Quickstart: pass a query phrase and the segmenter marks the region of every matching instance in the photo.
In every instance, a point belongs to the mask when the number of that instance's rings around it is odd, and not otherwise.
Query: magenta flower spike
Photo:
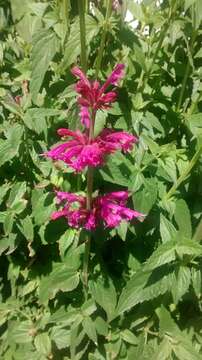
[[[94,230],[100,223],[102,221],[105,227],[112,228],[119,226],[122,221],[129,221],[135,218],[145,217],[143,214],[137,211],[127,208],[126,205],[128,198],[128,192],[126,191],[111,192],[111,193],[93,198],[91,211],[86,209],[86,197],[66,192],[56,191],[57,203],[59,204],[63,203],[63,209],[54,212],[51,217],[53,221],[61,217],[65,217],[69,225],[74,228],[84,228],[88,230]]]
[[[79,79],[75,87],[79,96],[78,101],[80,108],[80,115],[81,121],[85,128],[84,133],[79,130],[73,131],[69,129],[63,128],[58,129],[57,134],[61,136],[63,142],[46,152],[44,156],[48,157],[55,161],[60,160],[78,172],[88,169],[87,174],[87,187],[86,196],[74,194],[68,192],[56,191],[56,202],[59,207],[57,211],[53,212],[51,218],[55,220],[62,217],[65,218],[69,226],[77,229],[82,228],[91,231],[95,230],[101,224],[108,228],[116,228],[123,221],[130,221],[133,219],[139,219],[145,216],[141,213],[127,207],[127,202],[129,195],[127,191],[119,191],[93,197],[93,172],[89,169],[104,165],[108,155],[113,153],[118,150],[122,151],[125,153],[131,151],[138,138],[131,134],[125,131],[115,131],[111,129],[104,128],[96,138],[94,135],[94,127],[96,119],[96,113],[98,109],[103,110],[109,108],[118,96],[112,87],[116,86],[124,74],[124,64],[117,64],[112,72],[108,77],[102,86],[97,80],[90,81],[78,66],[72,69],[72,73]],[[111,85],[113,90],[107,91]]]
[[[76,91],[79,95],[78,102],[81,107],[80,115],[82,124],[89,128],[90,120],[89,108],[95,111],[101,108],[101,110],[110,108],[112,103],[116,101],[117,93],[113,90],[106,92],[107,88],[111,85],[117,86],[120,79],[123,78],[124,72],[124,68],[125,68],[124,64],[117,64],[111,74],[107,79],[105,83],[101,86],[97,80],[93,81],[89,81],[85,75],[80,68],[76,67],[72,68],[72,74],[79,79],[75,87]]]
[[[78,172],[84,170],[86,166],[95,167],[100,166],[104,164],[107,155],[119,150],[126,152],[131,150],[133,146],[137,141],[136,137],[123,131],[116,132],[111,129],[104,129],[99,136],[90,141],[86,133],[82,133],[78,130],[74,132],[68,129],[58,129],[58,134],[63,137],[67,137],[71,138],[71,139],[53,148],[44,154],[46,156],[51,158],[56,161],[61,160],[74,169]]]

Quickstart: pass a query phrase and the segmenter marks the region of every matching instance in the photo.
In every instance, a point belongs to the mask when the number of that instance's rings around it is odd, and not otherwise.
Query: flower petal
[[[83,125],[87,128],[89,129],[90,127],[90,114],[88,109],[89,108],[85,106],[81,106],[80,113],[79,113],[81,120],[82,125]]]

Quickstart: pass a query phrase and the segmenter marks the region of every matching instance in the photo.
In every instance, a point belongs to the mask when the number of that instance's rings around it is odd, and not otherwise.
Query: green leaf
[[[185,0],[185,6],[184,7],[185,11],[191,6],[195,4],[197,0]]]
[[[83,324],[83,328],[87,335],[88,335],[89,339],[91,339],[95,344],[96,346],[97,344],[97,336],[95,324],[90,317],[85,317],[82,324]]]
[[[202,293],[202,277],[201,270],[199,269],[192,268],[191,271],[191,277],[192,283],[195,293],[198,298],[200,298]]]
[[[122,331],[121,332],[121,338],[126,342],[133,345],[137,345],[138,343],[138,338],[132,333],[133,332],[127,329],[126,329]]]
[[[186,122],[191,132],[197,137],[202,137],[202,113],[196,113],[198,114],[193,114],[186,117]]]
[[[18,154],[19,147],[21,142],[21,138],[23,133],[23,127],[19,125],[14,125],[9,131],[7,135],[7,140],[4,140],[0,139],[0,166],[2,166],[5,162],[9,161]]]
[[[73,290],[78,286],[79,282],[79,274],[76,272],[69,269],[67,265],[59,263],[55,263],[52,272],[44,277],[42,279],[40,283],[39,290],[39,299],[42,304],[46,304],[49,300],[55,297],[56,293],[60,290],[64,292],[72,291]]]
[[[34,230],[32,220],[30,216],[28,215],[22,220],[21,220],[19,228],[22,233],[25,237],[28,242],[32,242],[34,237]]]
[[[80,53],[81,52],[80,37],[80,32],[79,19],[80,18],[76,17],[72,25],[71,25],[69,37],[66,46],[65,44],[65,49],[64,58],[62,63],[62,67],[64,71],[67,67],[68,67],[73,63],[74,63],[77,57]],[[86,36],[87,46],[95,35],[96,36],[99,30],[99,27],[97,22],[92,16],[86,15],[85,18],[86,32]]]
[[[177,232],[175,228],[171,222],[162,214],[160,214],[160,231],[162,242],[164,243],[171,240],[176,237]]]
[[[118,154],[114,154],[112,157],[108,158],[107,164],[104,168],[99,170],[100,173],[103,179],[108,182],[113,183],[126,187],[128,187],[131,181],[130,178],[131,172],[131,168],[127,165],[122,163],[121,165],[117,164],[116,159],[116,158]]]
[[[42,133],[42,132],[47,130],[47,123],[46,119],[52,116],[56,116],[61,114],[61,111],[56,109],[44,108],[31,108],[29,109],[28,109],[23,118],[23,120],[25,124],[29,129],[34,131],[38,134]]]
[[[28,320],[28,321],[15,322],[11,323],[8,330],[9,334],[9,341],[18,344],[24,344],[32,342],[32,337],[34,333],[34,326],[32,322]]]
[[[15,214],[11,212],[7,212],[6,215],[3,226],[5,235],[7,235],[11,233],[13,226],[15,215]]]
[[[95,137],[98,136],[103,129],[106,123],[107,115],[107,113],[103,111],[99,110],[98,111],[96,114],[96,118],[94,131],[94,135]]]
[[[115,314],[115,309],[117,300],[116,291],[112,281],[110,278],[106,277],[107,278],[99,278],[98,280],[90,282],[90,288],[92,295],[95,300],[105,311],[107,315],[108,321],[112,320]]]
[[[43,333],[36,335],[36,336],[34,340],[34,344],[38,352],[43,355],[48,356],[50,355],[51,351],[51,342],[48,333]]]
[[[199,244],[191,240],[184,239],[176,241],[177,240],[170,240],[170,241],[163,244],[158,247],[147,261],[145,264],[144,269],[146,271],[150,270],[150,271],[158,267],[171,262],[172,261],[176,259],[176,253],[179,257],[183,257],[183,255],[200,256],[202,255],[202,246]]]
[[[8,198],[7,204],[8,208],[9,208],[13,209],[18,202],[21,201],[26,191],[26,182],[19,182],[15,184],[14,185],[11,190],[9,196],[9,200]]]
[[[153,128],[157,130],[163,135],[164,135],[164,129],[161,124],[157,117],[152,113],[148,111],[145,113],[145,117],[143,122],[144,126],[145,126],[149,129],[153,129]]]
[[[151,359],[152,360],[166,360],[171,359],[171,355],[172,351],[171,345],[169,339],[165,338],[163,340],[157,348]]]
[[[10,188],[11,185],[6,183],[4,184],[0,187],[0,204],[1,204],[5,196]]]
[[[128,228],[128,223],[126,222],[121,222],[121,223],[117,229],[118,234],[123,241],[127,240],[126,239],[127,232]]]
[[[171,290],[174,302],[176,304],[180,301],[183,295],[188,291],[191,281],[191,275],[190,270],[189,268],[184,266],[180,266],[179,269],[176,269],[175,274],[175,279]]]
[[[180,331],[177,325],[171,316],[168,310],[162,305],[161,306],[161,307],[156,310],[157,315],[159,319],[159,323],[160,335],[163,335],[167,333],[172,334],[176,336],[178,336],[180,335]]]
[[[131,308],[140,303],[151,300],[161,295],[162,295],[168,291],[170,291],[173,285],[173,273],[166,275],[160,273],[161,277],[157,276],[152,277],[150,272],[146,272],[138,271],[130,280],[126,286],[121,293],[116,311],[116,314],[120,314],[127,310],[131,309]]]
[[[59,245],[60,256],[64,259],[67,249],[68,249],[76,238],[77,236],[77,231],[74,229],[67,229],[63,235],[62,235],[58,241]]]
[[[51,195],[47,193],[44,193],[43,190],[34,189],[32,193],[32,208],[33,210],[32,214],[34,218],[36,225],[43,225],[46,221],[50,219],[50,214],[54,211],[55,207],[53,200]]]
[[[23,297],[35,290],[38,286],[38,280],[31,280],[25,285],[24,285],[20,293],[20,296]]]
[[[104,336],[107,336],[108,332],[108,325],[106,321],[102,318],[99,315],[95,320],[95,325],[97,333]]]
[[[176,202],[176,207],[174,217],[175,215],[175,219],[179,228],[180,234],[181,234],[190,239],[192,238],[192,234],[191,217],[189,209],[186,203],[183,199],[181,199]]]
[[[17,247],[16,240],[17,234],[9,233],[7,237],[1,239],[0,244],[0,255],[5,251],[7,250],[6,255],[8,255],[15,251],[16,247]]]
[[[179,360],[201,360],[202,358],[202,357],[197,350],[194,349],[191,344],[187,343],[183,343],[181,344],[175,345],[173,346],[173,350],[175,354]]]
[[[54,326],[51,331],[51,335],[50,336],[51,340],[55,342],[56,345],[59,350],[64,349],[66,349],[70,344],[70,331],[66,329],[62,328],[59,326]]]
[[[58,38],[52,30],[48,29],[48,30],[44,29],[44,30],[40,29],[40,31],[36,33],[33,39],[33,46],[31,56],[31,64],[32,70],[30,86],[30,90],[32,97],[33,101],[36,102],[38,94],[42,85],[45,74],[48,69],[50,62],[53,58],[57,51],[58,47]]]
[[[158,190],[157,181],[153,178],[149,179],[146,179],[144,182],[144,188],[136,192],[133,196],[133,198],[134,208],[146,215],[151,210],[157,199],[157,192]]]

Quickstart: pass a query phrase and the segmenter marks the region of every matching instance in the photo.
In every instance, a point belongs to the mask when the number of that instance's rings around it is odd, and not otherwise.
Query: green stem
[[[87,70],[87,64],[86,45],[86,36],[85,17],[85,0],[78,0],[79,17],[80,25],[80,34],[81,52],[81,66],[84,72],[88,71]]]
[[[155,51],[154,55],[152,59],[151,64],[149,67],[147,72],[145,74],[143,69],[140,76],[140,79],[137,87],[137,91],[140,91],[144,89],[151,74],[153,67],[155,64],[156,59],[160,49],[161,49],[162,45],[163,42],[169,27],[170,23],[170,18],[167,23],[166,23],[162,32],[160,36],[158,44]]]
[[[86,236],[85,247],[83,265],[83,281],[85,288],[86,295],[87,295],[88,289],[88,269],[90,250],[91,239],[91,235],[89,232]],[[93,169],[92,167],[88,167],[87,174],[87,197],[86,207],[88,211],[90,211],[92,206],[92,202],[93,184]],[[89,135],[89,144],[91,141],[94,137],[94,128],[96,112],[92,110],[92,119],[90,124]]]
[[[199,159],[202,152],[202,145],[197,152],[194,155],[189,164],[185,170],[177,180],[176,182],[171,188],[165,196],[165,200],[167,200],[174,194],[177,189],[186,178],[198,160]]]
[[[102,34],[101,41],[98,54],[96,61],[96,69],[95,73],[96,77],[99,75],[99,71],[100,71],[103,54],[105,45],[106,38],[108,27],[108,21],[110,17],[111,13],[112,5],[112,0],[108,0],[107,3],[107,7],[105,19],[103,30]]]
[[[186,88],[187,80],[189,75],[190,69],[190,64],[189,59],[186,66],[186,67],[184,76],[181,89],[178,102],[177,107],[177,111],[179,111],[181,107],[182,102],[184,95],[185,90]]]
[[[84,72],[86,73],[87,69],[87,64],[86,45],[86,35],[85,18],[85,14],[86,4],[85,0],[77,0],[78,2],[79,15],[80,29],[80,37],[81,53],[80,57],[81,61],[81,66]],[[77,181],[77,191],[79,191],[81,187],[81,176],[82,175],[78,174]]]
[[[185,93],[186,86],[190,71],[190,63],[189,56],[187,62],[184,76],[180,93],[179,98],[177,105],[177,111],[179,111],[181,107],[184,96],[184,91]],[[195,30],[192,35],[190,46],[190,56],[192,56],[193,49],[195,40],[197,33]]]
[[[193,237],[193,240],[197,241],[201,241],[202,239],[202,219],[201,219],[197,227]]]

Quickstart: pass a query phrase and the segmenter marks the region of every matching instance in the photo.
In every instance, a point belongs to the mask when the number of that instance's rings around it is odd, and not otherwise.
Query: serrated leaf
[[[148,214],[151,209],[156,201],[157,197],[157,193],[158,189],[156,180],[153,178],[152,178],[144,181],[143,189],[140,190],[135,193],[134,192],[133,198],[134,208],[146,215],[147,214]]]
[[[106,321],[102,318],[99,315],[95,320],[95,325],[97,333],[104,336],[107,336],[108,332],[108,325]]]
[[[21,142],[21,138],[23,133],[23,129],[22,126],[18,125],[16,125],[12,127],[7,135],[7,139],[5,140],[0,139],[0,166],[1,166],[8,161],[9,161],[18,154],[18,150]]]
[[[63,65],[62,64],[63,70],[64,70],[73,63],[74,63],[81,50],[80,39],[80,32],[79,19],[77,16],[71,26],[69,37],[66,46],[65,44],[65,49],[66,49],[64,54]],[[94,36],[98,33],[99,29],[99,27],[97,21],[91,16],[87,15],[85,17],[86,33],[86,37],[87,45],[88,45]]]
[[[140,270],[132,277],[122,292],[119,299],[116,311],[116,315],[121,314],[125,311],[130,309],[136,305],[145,301],[151,300],[171,290],[173,283],[173,273],[164,276],[164,273],[159,279],[159,276],[152,278],[150,272],[144,272]],[[151,281],[150,279],[151,276]]]
[[[191,275],[192,283],[195,293],[197,297],[200,297],[202,293],[202,277],[201,270],[199,269],[192,268],[191,271]]]
[[[169,339],[165,338],[163,340],[157,348],[151,359],[152,360],[167,360],[172,358],[170,358],[172,351],[171,345]]]
[[[36,336],[34,340],[34,344],[38,352],[43,355],[48,356],[50,355],[51,349],[51,342],[48,333],[43,333],[36,335]]]
[[[164,243],[171,240],[176,236],[177,232],[177,231],[171,222],[162,214],[160,214],[160,231],[162,242]]]
[[[178,270],[177,268],[175,274],[175,279],[173,283],[173,286],[171,290],[174,302],[176,304],[180,301],[183,295],[188,291],[191,281],[191,275],[190,270],[189,268],[184,266],[180,266]]]
[[[32,97],[33,101],[35,102],[41,87],[45,74],[48,69],[50,62],[53,58],[57,51],[58,47],[58,40],[56,34],[52,30],[48,29],[48,30],[44,29],[44,30],[40,29],[40,31],[35,34],[33,41],[33,47],[31,55],[31,64],[32,70],[30,86],[30,90]]]
[[[85,317],[82,324],[83,324],[83,328],[87,335],[88,335],[89,339],[91,339],[95,344],[96,346],[97,344],[97,335],[95,325],[94,323],[90,317]]]
[[[51,336],[50,336],[52,341],[54,341],[56,345],[59,350],[64,349],[68,347],[70,343],[70,331],[66,329],[62,328],[59,326],[54,326],[51,331]]]
[[[26,182],[19,182],[15,184],[14,185],[11,190],[9,196],[9,200],[8,198],[7,204],[8,208],[9,208],[13,209],[16,204],[18,204],[19,201],[22,200],[23,197],[26,191]]]
[[[121,222],[118,228],[117,229],[118,234],[123,241],[127,240],[126,239],[127,232],[128,228],[128,223],[126,222]]]
[[[15,214],[11,212],[7,212],[6,215],[6,217],[5,217],[3,226],[5,235],[9,235],[11,233],[13,226],[15,215]]]
[[[179,228],[180,234],[181,234],[190,239],[192,238],[192,234],[191,217],[189,209],[186,203],[183,199],[181,199],[176,202],[176,207],[174,216],[176,221]]]
[[[122,331],[121,332],[121,338],[126,342],[133,345],[137,345],[138,343],[138,339],[133,333],[133,332],[127,329],[126,329]]]
[[[62,235],[58,241],[59,245],[59,246],[60,255],[63,259],[65,255],[67,250],[75,239],[75,238],[77,235],[77,231],[74,229],[67,229],[63,235]]]
[[[170,240],[170,241],[163,244],[158,247],[147,261],[144,267],[144,270],[152,270],[156,268],[165,264],[169,263],[175,259],[176,259],[176,254],[181,257],[183,257],[183,255],[190,255],[194,257],[197,256],[201,256],[202,254],[202,246],[199,244],[191,240],[184,239],[182,240]]]
[[[44,108],[31,108],[29,109],[28,109],[23,118],[23,120],[25,124],[29,129],[34,131],[38,134],[40,134],[42,132],[47,130],[47,123],[46,119],[52,116],[56,116],[61,114],[61,111],[56,109]]]
[[[64,292],[72,291],[73,290],[78,286],[79,282],[79,274],[73,270],[69,270],[69,269],[65,264],[59,263],[55,263],[52,272],[44,277],[43,277],[40,283],[39,290],[39,299],[42,304],[46,303],[51,299],[55,297],[56,293],[60,290]]]
[[[103,129],[106,123],[107,115],[107,113],[103,111],[99,110],[98,111],[96,115],[96,118],[94,130],[94,135],[95,137],[98,136]]]
[[[202,135],[202,113],[196,113],[198,114],[193,114],[186,117],[187,124],[190,129],[191,132],[197,137],[201,137]]]
[[[8,330],[9,332],[9,341],[13,342],[17,344],[24,344],[32,342],[33,339],[34,327],[33,323],[31,321],[27,320],[28,321],[21,321],[20,323],[16,322],[12,323]]]
[[[32,242],[34,237],[34,230],[32,220],[30,216],[28,215],[22,220],[21,221],[21,226],[19,226],[20,230],[25,237],[28,242]]]
[[[92,295],[95,300],[105,311],[107,315],[108,321],[110,321],[113,319],[117,300],[116,291],[112,281],[110,278],[106,277],[107,278],[99,278],[98,280],[90,282],[90,288]]]
[[[33,211],[32,214],[37,225],[43,225],[46,221],[50,219],[50,214],[54,211],[55,207],[54,203],[53,202],[53,197],[51,194],[45,193],[41,190],[36,190],[35,188],[32,193],[32,207]]]

